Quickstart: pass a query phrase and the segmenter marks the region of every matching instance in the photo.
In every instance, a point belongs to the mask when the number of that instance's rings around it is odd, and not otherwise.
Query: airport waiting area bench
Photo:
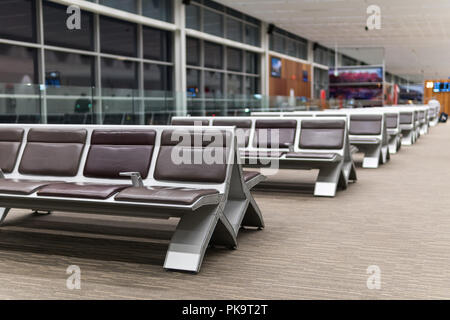
[[[257,116],[267,117],[271,114],[285,118],[301,117],[306,118],[339,117],[347,119],[348,127],[349,142],[352,147],[351,154],[358,152],[364,153],[364,157],[362,165],[363,168],[378,168],[380,164],[384,164],[390,159],[389,140],[386,122],[387,118],[384,111],[360,109],[342,109],[338,110],[331,110],[314,112],[304,111],[273,113],[266,112],[262,113],[257,112],[251,114]],[[399,134],[399,129],[395,132]]]
[[[238,160],[235,131],[234,127],[196,128],[192,127],[142,126],[16,125],[0,125],[0,223],[4,220],[11,208],[51,211],[56,211],[167,219],[171,217],[180,218],[169,245],[164,264],[164,269],[194,272],[199,272],[208,244],[236,248],[238,232],[241,226],[263,229],[264,223],[260,211],[250,193]],[[251,173],[250,186],[254,186],[264,178],[257,173]],[[215,155],[214,161],[206,161],[206,156]]]
[[[318,169],[319,173],[315,183],[314,196],[334,197],[338,188],[345,189],[350,181],[357,181],[355,167],[350,152],[346,118],[329,117],[321,119],[315,118],[292,118],[286,119],[278,117],[255,117],[172,117],[172,125],[222,126],[227,125],[233,125],[237,128],[236,132],[239,142],[241,161],[245,167],[272,169]]]

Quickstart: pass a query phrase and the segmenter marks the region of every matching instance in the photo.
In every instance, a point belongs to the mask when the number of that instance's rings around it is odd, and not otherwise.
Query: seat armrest
[[[290,152],[294,152],[294,144],[290,143],[288,144],[287,144],[289,151]]]
[[[132,183],[133,187],[144,187],[143,181],[141,176],[139,172],[122,172],[118,174],[121,176],[127,176],[131,178]]]

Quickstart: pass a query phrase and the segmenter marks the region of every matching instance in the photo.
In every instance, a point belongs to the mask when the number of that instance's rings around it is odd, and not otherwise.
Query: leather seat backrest
[[[5,173],[11,173],[14,169],[22,142],[24,130],[20,128],[0,128],[0,169]]]
[[[400,124],[412,124],[413,120],[413,113],[411,112],[406,112],[404,113],[400,113]]]
[[[156,137],[156,131],[152,130],[125,130],[94,130],[91,139],[91,144],[84,169],[84,175],[88,177],[100,178],[123,179],[129,179],[129,177],[120,177],[119,172],[139,172],[142,178],[147,178],[154,149]]]
[[[253,143],[255,147],[260,148],[288,148],[289,146],[294,144],[297,122],[296,120],[281,119],[279,120],[257,120],[255,126],[255,137]]]
[[[179,126],[192,126],[196,125],[207,126],[209,125],[209,120],[207,119],[173,119],[171,122],[172,125]]]
[[[386,114],[386,125],[388,129],[393,129],[397,128],[398,116],[397,114]]]
[[[299,147],[303,149],[342,149],[344,144],[345,132],[345,128],[346,124],[345,120],[322,120],[318,121],[310,120],[302,120],[301,125]]]
[[[238,147],[246,147],[248,146],[251,128],[252,122],[251,120],[245,120],[223,119],[214,119],[213,122],[213,126],[234,126],[238,129],[242,129],[240,130],[236,130],[237,139],[238,143]]]
[[[82,129],[47,129],[33,128],[28,131],[27,141],[18,171],[22,174],[50,176],[75,176],[78,170],[83,149],[85,145],[87,134],[86,130]]]
[[[162,132],[161,143],[154,174],[155,180],[193,182],[220,183],[225,182],[227,166],[227,160],[230,149],[232,135],[228,132],[217,130],[212,130],[195,132],[184,130],[166,130]]]
[[[350,123],[349,134],[354,135],[377,135],[381,134],[382,126],[382,115],[350,115]]]

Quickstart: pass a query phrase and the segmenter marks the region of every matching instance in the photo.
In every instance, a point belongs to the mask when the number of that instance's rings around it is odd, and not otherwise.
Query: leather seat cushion
[[[86,183],[52,183],[40,189],[37,194],[40,196],[63,197],[77,198],[100,199],[106,199],[118,192],[130,186],[131,185],[122,185]]]
[[[119,201],[138,202],[158,203],[184,205],[190,205],[194,203],[203,196],[214,195],[220,193],[214,189],[201,189],[181,188],[171,187],[151,186],[143,188],[135,187],[131,187],[121,191],[118,195],[115,196],[115,200]]]
[[[286,154],[286,158],[299,158],[318,159],[332,159],[338,154],[334,153],[316,153],[296,152],[291,152],[293,153],[288,153]]]
[[[294,144],[296,129],[294,128],[257,128],[255,132],[254,145],[259,148],[288,148],[289,146]]]
[[[357,118],[355,120],[352,116],[350,123],[350,125],[349,134],[354,135],[377,135],[381,134],[382,126],[382,124],[381,119],[367,120],[361,120]]]
[[[21,145],[21,142],[9,141],[5,141],[0,138],[0,169],[2,169],[4,173],[9,173],[13,171]],[[0,135],[1,137],[1,132]]]
[[[125,179],[130,179],[126,177],[120,177],[119,172],[139,172],[144,179],[147,177],[153,153],[156,135],[156,131],[152,130],[95,130],[92,134],[91,143],[84,170],[84,175],[90,177]]]
[[[295,136],[297,124],[297,120],[291,120],[282,119],[278,120],[257,120],[255,124],[255,136],[253,144],[259,148],[287,148],[294,143]]]
[[[28,195],[33,193],[37,190],[45,186],[56,182],[52,181],[40,181],[28,180],[6,179],[0,179],[0,193],[13,194]]]
[[[84,170],[84,175],[88,177],[125,179],[130,179],[127,177],[122,177],[118,174],[121,172],[139,172],[144,179],[147,177],[153,153],[153,146],[149,145],[91,145]]]
[[[243,173],[244,181],[247,182],[260,175],[260,173],[255,171],[243,171]]]
[[[340,149],[343,147],[345,135],[345,121],[344,124],[344,128],[302,128],[300,135],[300,139],[299,144],[300,148],[307,149]]]
[[[61,176],[75,176],[78,170],[82,152],[85,144],[87,133],[86,129],[55,129],[33,128],[29,130],[27,138],[27,144],[20,162],[19,172],[23,174],[38,175]]]

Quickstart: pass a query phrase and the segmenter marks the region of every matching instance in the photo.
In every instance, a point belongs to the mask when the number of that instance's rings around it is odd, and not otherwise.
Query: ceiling
[[[446,79],[450,77],[450,0],[299,0],[220,0],[222,4],[231,7],[308,39],[332,48],[336,46],[341,47],[365,47],[384,48],[386,68],[389,72],[400,75],[421,76],[427,78],[441,78]],[[381,30],[365,30],[367,17],[366,8],[373,3],[381,8]],[[365,49],[366,55],[369,51]]]

